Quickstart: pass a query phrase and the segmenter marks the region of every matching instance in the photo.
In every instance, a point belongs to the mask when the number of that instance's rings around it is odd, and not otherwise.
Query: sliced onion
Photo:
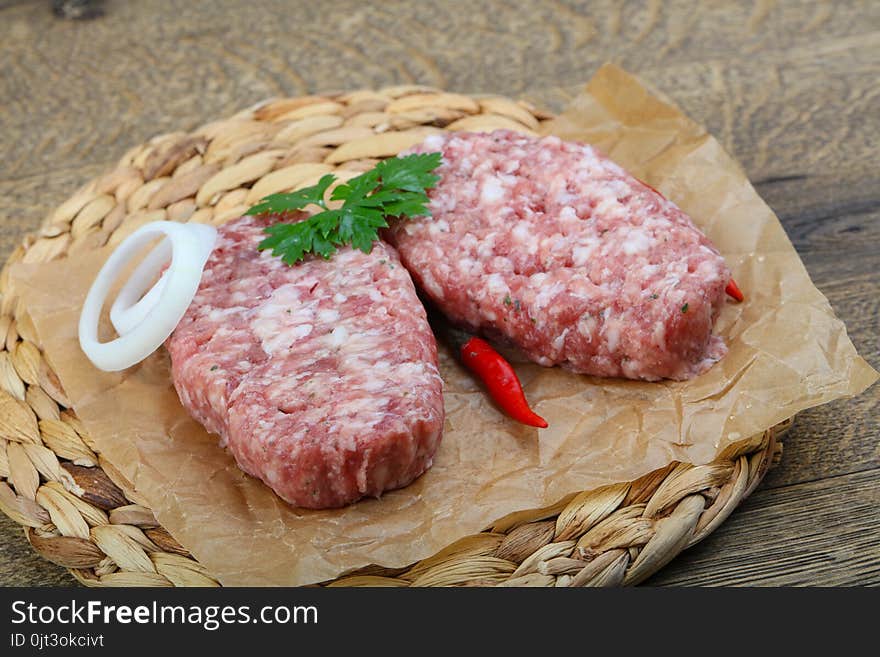
[[[156,304],[162,291],[167,283],[168,271],[163,271],[161,276],[152,287],[148,287],[155,281],[156,275],[171,258],[173,251],[170,240],[165,238],[143,259],[120,291],[110,310],[111,323],[119,335],[127,334],[143,321]]]
[[[136,364],[154,352],[169,336],[185,313],[197,291],[205,264],[216,241],[217,229],[203,224],[182,224],[160,220],[141,227],[120,244],[101,269],[87,295],[79,321],[79,339],[82,350],[96,367],[105,371],[118,371]],[[120,337],[105,343],[99,342],[97,334],[100,315],[108,295],[122,272],[143,249],[159,236],[165,238],[142,260],[123,287],[111,308],[111,322]],[[170,259],[170,265],[157,282],[156,277]]]
[[[124,335],[145,320],[150,311],[157,305],[162,291],[167,283],[169,271],[164,271],[159,279],[152,287],[148,288],[155,279],[156,273],[162,270],[171,258],[173,251],[171,242],[167,238],[162,240],[144,259],[135,270],[119,293],[110,310],[110,320],[119,335]],[[198,244],[205,253],[200,253],[196,262],[200,263],[200,274],[213,248],[216,238],[216,229],[200,224],[184,225],[204,240]]]

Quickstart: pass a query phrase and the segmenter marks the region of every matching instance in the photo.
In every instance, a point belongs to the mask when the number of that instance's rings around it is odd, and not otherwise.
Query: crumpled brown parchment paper
[[[50,362],[100,451],[150,504],[159,522],[225,585],[298,585],[326,580],[371,563],[397,568],[428,556],[461,537],[478,532],[510,512],[547,506],[571,493],[640,476],[673,460],[706,463],[732,444],[744,440],[806,408],[863,391],[878,375],[860,358],[824,296],[814,286],[776,217],[755,191],[740,168],[705,131],[620,69],[605,65],[546,133],[593,143],[626,168],[670,197],[695,219],[724,254],[748,302],[726,305],[716,328],[729,344],[730,354],[706,374],[690,382],[646,383],[588,378],[529,364],[517,366],[528,395],[551,428],[540,432],[505,419],[445,351],[441,354],[448,422],[433,468],[411,486],[340,510],[312,511],[290,508],[259,481],[240,472],[230,455],[182,409],[170,381],[168,355],[163,350],[122,374],[103,373],[93,368],[77,346],[76,325],[84,295],[109,250],[39,266],[17,265],[11,276],[26,304]]]

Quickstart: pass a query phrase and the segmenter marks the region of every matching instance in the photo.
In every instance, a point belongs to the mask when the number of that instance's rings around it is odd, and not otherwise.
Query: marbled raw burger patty
[[[691,378],[705,371],[727,352],[722,339],[711,332],[723,302],[730,273],[719,253],[692,221],[675,205],[587,145],[548,137],[539,139],[508,131],[488,133],[453,133],[430,136],[415,152],[442,151],[441,181],[430,192],[432,217],[396,223],[388,235],[416,282],[449,318],[474,330],[508,340],[541,366],[560,365],[579,373],[650,380]]]
[[[442,384],[437,365],[436,344],[410,278],[392,247],[378,242],[370,254],[344,247],[329,260],[314,257],[290,267],[258,246],[265,226],[279,218],[244,217],[220,227],[218,242],[206,266],[197,295],[166,345],[171,355],[173,380],[184,408],[210,431],[219,434],[243,470],[263,480],[282,498],[294,505],[312,508],[337,507],[408,484],[430,467],[441,434],[444,417]]]

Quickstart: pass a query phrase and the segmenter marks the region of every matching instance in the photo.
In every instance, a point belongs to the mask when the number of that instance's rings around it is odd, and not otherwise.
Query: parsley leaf
[[[326,191],[335,180],[335,176],[331,174],[325,174],[316,185],[302,189],[292,193],[278,193],[266,197],[258,204],[249,209],[247,214],[256,215],[266,213],[282,213],[282,212],[302,209],[312,204],[324,207],[323,198]]]
[[[393,158],[385,160],[377,164],[376,169],[385,187],[399,189],[412,192],[421,192],[425,189],[433,187],[439,179],[438,175],[432,173],[441,163],[441,153],[416,154],[403,158]]]
[[[272,250],[273,255],[281,257],[286,264],[293,265],[311,253],[329,258],[342,246],[348,244],[367,253],[371,251],[372,243],[378,239],[378,230],[389,226],[385,217],[403,217],[430,216],[426,190],[432,188],[440,178],[432,172],[441,164],[441,153],[429,153],[390,158],[379,162],[375,167],[335,187],[330,196],[330,201],[342,201],[341,207],[330,208],[324,200],[327,190],[337,180],[333,174],[324,175],[317,184],[291,193],[281,193],[267,196],[245,214],[256,215],[268,213],[277,214],[304,209],[313,204],[322,210],[307,219],[296,223],[276,223],[263,230],[268,236],[257,246],[261,250]]]

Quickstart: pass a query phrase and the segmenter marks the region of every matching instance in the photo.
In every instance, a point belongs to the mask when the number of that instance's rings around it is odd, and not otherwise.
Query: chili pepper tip
[[[744,301],[744,296],[734,280],[731,278],[728,283],[725,290],[727,294],[738,302]]]
[[[549,426],[546,420],[534,413],[534,422],[524,422],[527,424],[540,428],[546,428]]]

